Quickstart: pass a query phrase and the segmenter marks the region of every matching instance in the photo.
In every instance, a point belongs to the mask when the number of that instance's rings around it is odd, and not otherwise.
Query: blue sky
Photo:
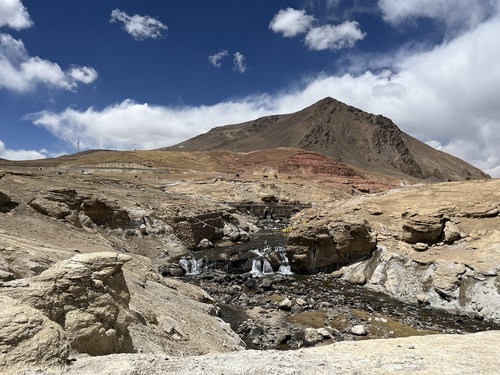
[[[291,113],[329,96],[372,113],[382,114],[393,119],[402,130],[437,148],[462,158],[495,176],[500,176],[500,45],[500,0],[350,0],[216,0],[153,1],[127,0],[86,1],[78,0],[0,0],[0,158],[15,160],[50,157],[86,149],[152,149],[169,146],[206,131],[215,126],[241,122],[276,113]]]

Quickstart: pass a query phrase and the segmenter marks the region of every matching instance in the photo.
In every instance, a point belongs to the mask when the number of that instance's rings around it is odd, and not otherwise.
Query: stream
[[[250,242],[231,244],[204,251],[195,252],[189,257],[181,259],[179,263],[186,271],[186,281],[196,284],[208,292],[216,301],[220,309],[219,316],[232,326],[250,349],[293,349],[338,341],[401,337],[442,333],[458,334],[500,329],[500,325],[415,304],[406,304],[386,295],[368,290],[362,286],[345,283],[326,274],[300,275],[291,273],[285,253],[286,238],[278,227],[254,234]]]

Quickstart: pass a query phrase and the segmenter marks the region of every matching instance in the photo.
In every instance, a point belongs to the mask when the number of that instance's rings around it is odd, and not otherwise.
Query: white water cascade
[[[254,277],[259,277],[276,274],[287,275],[292,274],[285,247],[281,246],[270,246],[266,244],[263,248],[249,250],[239,253],[224,253],[224,250],[218,253],[210,254],[195,254],[186,256],[180,259],[178,263],[182,268],[186,276],[195,276],[210,272],[223,273],[227,273],[231,272],[242,273],[249,272]]]
[[[259,276],[274,274],[274,271],[269,261],[263,257],[259,258],[256,258],[253,260],[251,273],[252,277],[261,277]]]
[[[283,247],[279,247],[275,249],[276,252],[280,258],[280,265],[277,273],[280,274],[285,275],[289,275],[294,273],[291,270],[290,264],[288,259],[286,255],[286,249]]]
[[[204,260],[205,259],[195,259],[193,258],[189,259],[184,258],[180,259],[179,264],[185,271],[187,276],[192,275],[197,275],[201,274],[203,270]]]
[[[276,253],[280,261],[280,265],[278,270],[276,273],[286,275],[292,274],[288,259],[285,252],[285,248],[280,246],[273,248],[266,246],[263,250],[255,249],[251,251],[259,257],[253,259],[251,273],[253,277],[262,277],[260,276],[275,274],[270,262],[268,258],[269,254],[273,252]]]

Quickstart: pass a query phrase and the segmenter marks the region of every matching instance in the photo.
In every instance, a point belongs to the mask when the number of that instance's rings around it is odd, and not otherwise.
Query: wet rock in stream
[[[250,275],[206,274],[188,279],[208,292],[217,302],[220,308],[220,317],[229,323],[251,349],[293,349],[330,343],[338,341],[401,337],[430,334],[442,332],[451,333],[473,332],[490,329],[498,329],[494,324],[433,310],[420,306],[406,305],[387,296],[369,291],[360,286],[355,286],[340,282],[327,274],[319,274],[307,276],[293,275],[276,275],[254,278]]]

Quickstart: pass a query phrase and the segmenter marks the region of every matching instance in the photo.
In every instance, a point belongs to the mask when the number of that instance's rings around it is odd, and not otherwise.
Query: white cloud
[[[282,9],[274,16],[269,25],[269,28],[273,30],[276,33],[280,33],[287,37],[293,37],[299,34],[305,33],[311,26],[315,19],[313,16],[307,15],[305,10],[298,10],[291,8]]]
[[[97,79],[98,75],[95,69],[94,69],[90,67],[81,67],[73,66],[69,71],[69,75],[74,81],[81,82],[85,84],[89,84],[93,82]]]
[[[362,32],[357,22],[351,21],[347,21],[339,25],[325,25],[318,27],[312,28],[306,33],[305,44],[312,50],[335,50],[343,48],[350,48],[358,41],[363,39],[366,34]]]
[[[45,150],[16,150],[6,149],[4,142],[0,141],[0,158],[11,160],[27,160],[42,159],[47,157],[48,152]]]
[[[234,70],[240,73],[244,73],[248,68],[245,61],[245,56],[239,52],[235,52],[233,56]],[[229,52],[226,50],[222,50],[214,55],[209,56],[209,60],[214,67],[220,68],[222,65],[221,60],[229,55]]]
[[[4,88],[16,92],[27,92],[35,89],[37,85],[41,84],[67,90],[75,90],[78,81],[85,83],[89,83],[96,79],[97,75],[94,69],[86,67],[74,67],[68,72],[64,72],[58,64],[36,57],[30,57],[22,41],[14,39],[10,34],[0,34],[0,88]]]
[[[221,61],[223,58],[228,56],[228,51],[226,50],[222,50],[217,53],[213,55],[209,56],[209,60],[213,66],[217,67],[217,68],[221,67]]]
[[[31,27],[33,23],[26,9],[20,0],[0,0],[0,27],[5,26],[18,30]]]
[[[371,113],[382,114],[392,119],[401,129],[434,146],[461,158],[500,178],[500,110],[499,104],[500,70],[500,46],[497,42],[500,18],[495,17],[448,42],[427,51],[408,52],[397,54],[390,70],[378,71],[365,70],[361,74],[323,75],[311,77],[277,93],[249,97],[210,106],[188,107],[154,106],[127,101],[101,110],[91,108],[82,111],[70,107],[61,113],[44,112],[33,115],[32,120],[39,126],[46,128],[57,137],[71,143],[80,138],[82,147],[91,148],[148,149],[169,146],[206,131],[215,126],[246,121],[270,114],[289,113],[299,110],[327,96],[332,97]]]
[[[248,69],[246,64],[244,55],[239,52],[235,52],[233,60],[234,64],[234,68],[237,72],[242,73],[243,73]]]
[[[362,32],[357,22],[351,21],[347,21],[338,25],[334,25],[328,24],[315,27],[312,25],[317,21],[314,17],[306,14],[306,10],[298,10],[291,8],[287,8],[278,12],[271,21],[269,27],[276,33],[281,33],[286,37],[292,37],[306,33],[304,42],[307,47],[312,50],[334,50],[353,47],[356,42],[363,39],[366,34]],[[334,7],[338,5],[338,1],[327,1],[327,7]]]
[[[169,29],[166,25],[154,18],[146,15],[146,16],[137,15],[129,16],[126,12],[116,9],[112,11],[110,21],[111,23],[118,22],[122,22],[124,25],[124,30],[134,38],[139,41],[147,39],[160,39],[165,37],[165,32]]]
[[[27,117],[37,125],[46,129],[56,137],[73,145],[79,140],[82,149],[91,148],[130,149],[151,149],[169,146],[175,144],[221,124],[221,118],[227,123],[239,122],[243,118],[250,118],[268,113],[260,101],[225,102],[211,106],[187,107],[171,107],[159,106],[137,103],[131,100],[126,100],[119,104],[110,106],[100,111],[90,107],[84,111],[80,111],[71,107],[60,113],[55,113],[46,111],[33,114]]]
[[[378,4],[379,8],[382,12],[384,20],[391,24],[396,25],[414,18],[422,17],[434,19],[444,22],[447,27],[457,27],[461,29],[468,29],[479,24],[497,11],[498,4],[498,0],[483,0],[479,1],[463,0],[413,0],[409,1],[391,0],[379,0]]]

